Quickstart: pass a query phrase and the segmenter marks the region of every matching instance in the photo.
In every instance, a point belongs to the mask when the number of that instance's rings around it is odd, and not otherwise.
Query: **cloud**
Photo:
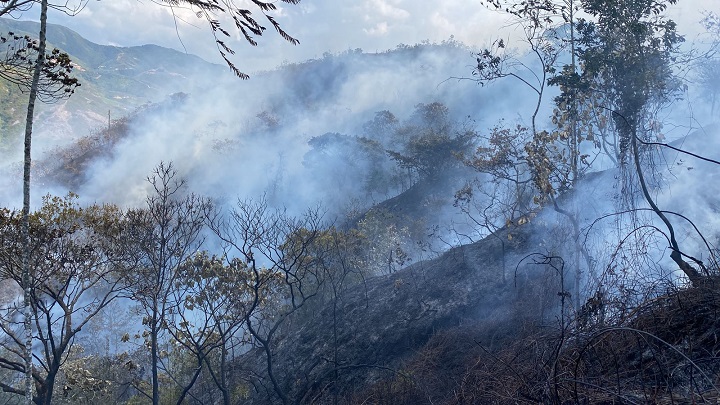
[[[387,36],[397,23],[409,19],[410,13],[406,10],[397,6],[402,1],[396,0],[366,0],[362,6],[358,8],[358,12],[362,12],[364,16],[363,20],[371,27],[362,29],[363,32],[372,37]]]
[[[430,20],[434,26],[439,30],[449,32],[454,32],[456,29],[455,25],[450,22],[447,18],[438,12],[432,13],[432,15]]]
[[[364,29],[364,32],[371,36],[379,36],[386,35],[388,32],[388,23],[386,22],[381,22],[376,24],[376,25],[369,29]]]
[[[321,56],[325,52],[335,52],[357,48],[376,50],[388,50],[401,43],[413,44],[424,40],[439,41],[454,35],[457,39],[478,40],[490,25],[481,17],[488,12],[483,6],[452,1],[357,0],[345,2],[318,0],[311,3],[302,2],[297,6],[285,6],[278,18],[284,29],[302,42],[298,47],[284,42],[270,27],[258,47],[250,47],[237,35],[228,43],[238,51],[237,60],[242,69],[249,71],[269,69],[285,61],[299,61]],[[82,12],[73,18],[57,12],[51,15],[50,21],[70,27],[96,43],[129,46],[152,43],[196,54],[208,60],[222,63],[209,28],[188,9],[164,7],[152,2],[139,2],[132,0],[116,0],[112,2],[90,2]],[[232,21],[225,21],[226,26],[231,27]],[[471,34],[461,35],[465,29]]]
[[[349,49],[384,50],[391,49],[400,43],[413,44],[426,40],[441,41],[451,36],[471,46],[483,46],[499,36],[505,38],[519,34],[505,27],[508,21],[506,16],[489,10],[479,2],[452,0],[351,0],[347,1],[327,0],[306,0],[296,5],[285,5],[277,19],[286,31],[301,40],[300,46],[292,46],[280,38],[270,26],[258,47],[250,47],[237,35],[228,42],[238,53],[233,60],[244,70],[248,72],[273,68],[283,61],[299,61],[319,57],[325,52],[337,52]],[[208,60],[222,63],[210,31],[205,22],[194,15],[193,10],[178,8],[171,9],[153,2],[141,2],[134,0],[91,1],[77,16],[69,17],[57,12],[51,14],[50,21],[68,26],[87,38],[102,44],[115,44],[123,46],[153,43],[196,54]],[[670,7],[669,14],[678,21],[680,31],[692,39],[703,30],[698,23],[703,9],[720,11],[720,1],[687,0],[680,6]],[[227,27],[232,27],[232,21],[223,21]],[[37,18],[27,13],[22,18]]]
[[[401,3],[401,1],[395,0],[369,0],[365,2],[365,8],[370,11],[377,13],[380,17],[398,20],[406,20],[410,15],[408,11],[394,5]]]

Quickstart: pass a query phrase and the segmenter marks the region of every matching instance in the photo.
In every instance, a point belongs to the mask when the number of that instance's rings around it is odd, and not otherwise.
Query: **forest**
[[[263,35],[262,17],[285,42],[298,43],[273,17],[274,2],[253,1],[252,12],[229,2],[185,0],[206,21],[231,78],[207,77],[156,102],[148,102],[91,130],[81,123],[72,139],[42,141],[59,116],[98,117],[94,104],[126,107],[117,88],[127,89],[133,101],[185,83],[168,79],[218,67],[163,51],[170,61],[164,71],[152,65],[156,48],[103,48],[55,27],[47,38],[42,16],[38,38],[16,31],[0,34],[0,152],[10,164],[2,166],[0,231],[0,402],[10,404],[503,404],[621,404],[716,403],[720,397],[720,277],[717,259],[720,230],[718,119],[720,88],[720,13],[704,11],[701,37],[687,39],[667,13],[683,0],[487,0],[485,6],[510,20],[517,37],[492,39],[480,50],[451,39],[373,52],[351,49],[248,76],[225,40],[232,28],[251,46]],[[1,3],[0,16],[27,7],[48,8],[48,1]],[[40,137],[43,152],[30,160],[30,140]],[[23,207],[11,192],[23,185]]]

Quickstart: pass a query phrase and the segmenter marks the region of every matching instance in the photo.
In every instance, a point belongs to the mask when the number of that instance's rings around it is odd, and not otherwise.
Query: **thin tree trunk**
[[[576,200],[573,204],[573,221],[572,219],[574,245],[573,264],[575,272],[574,288],[575,300],[575,310],[579,312],[581,300],[581,278],[582,274],[580,266],[580,234],[578,221],[579,215]],[[578,110],[575,90],[573,92],[571,102],[571,157],[572,187],[574,188],[579,176],[579,147],[577,123],[577,118]],[[574,18],[574,0],[568,0],[569,10],[570,36],[572,73],[576,74],[576,54],[575,41]]]
[[[46,34],[48,0],[41,0],[41,9],[38,54],[34,69],[30,91],[27,111],[24,141],[23,190],[22,224],[21,228],[23,248],[22,257],[22,278],[24,293],[24,319],[25,341],[24,359],[25,375],[25,404],[31,405],[33,401],[32,394],[33,379],[32,374],[32,320],[33,316],[31,304],[32,294],[32,288],[29,268],[30,250],[29,225],[30,197],[31,146],[35,104],[37,97],[40,76],[42,68],[45,62]]]
[[[636,126],[634,122],[630,128],[631,136],[630,142],[631,142],[632,151],[635,162],[635,167],[644,197],[654,212],[662,221],[668,230],[669,234],[671,253],[670,257],[675,262],[688,278],[694,287],[700,286],[706,279],[700,272],[684,260],[676,238],[673,226],[664,214],[655,203],[648,191],[641,165],[639,152],[637,142]]]
[[[151,330],[151,362],[152,384],[152,401],[153,405],[159,405],[159,392],[158,369],[158,333],[159,325],[158,315],[158,310],[154,308]]]
[[[223,405],[230,405],[230,401],[231,402],[227,384],[227,373],[226,369],[227,365],[227,349],[226,351],[227,344],[226,339],[223,335],[223,345],[221,349],[220,377],[221,385],[221,390],[223,398]]]
[[[60,365],[60,358],[57,358],[55,364],[52,365],[48,371],[47,377],[39,387],[37,395],[34,402],[38,405],[52,405],[52,398],[55,384]]]

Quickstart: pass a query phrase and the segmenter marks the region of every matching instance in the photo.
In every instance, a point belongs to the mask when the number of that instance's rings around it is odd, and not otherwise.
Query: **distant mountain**
[[[351,137],[374,137],[363,128],[380,111],[387,110],[401,121],[410,120],[419,104],[442,103],[448,107],[449,120],[457,125],[457,130],[475,125],[469,117],[476,117],[491,125],[504,110],[522,104],[522,92],[513,98],[503,84],[483,93],[474,84],[448,78],[469,73],[467,63],[473,61],[471,50],[458,42],[404,46],[377,54],[351,50],[301,62],[284,64],[273,70],[255,73],[250,81],[242,81],[230,75],[223,66],[210,65],[194,57],[152,46],[129,48],[102,47],[83,40],[67,29],[62,37],[70,50],[79,49],[78,54],[94,61],[90,63],[76,57],[83,70],[84,84],[67,103],[52,110],[56,115],[94,113],[102,130],[108,129],[107,116],[108,104],[144,106],[139,115],[112,111],[112,122],[128,115],[128,125],[121,130],[111,126],[108,136],[101,131],[83,132],[71,127],[73,142],[37,155],[48,162],[43,168],[54,172],[65,165],[73,170],[49,176],[64,186],[88,196],[96,191],[94,176],[104,177],[96,172],[117,163],[130,179],[143,179],[148,168],[131,163],[150,152],[147,161],[157,163],[160,159],[181,162],[183,170],[194,174],[187,180],[201,187],[232,194],[249,186],[237,184],[231,173],[243,173],[258,167],[267,167],[283,185],[277,191],[294,195],[297,184],[307,185],[308,198],[315,199],[326,194],[327,182],[340,181],[340,187],[326,203],[334,207],[342,205],[352,198],[367,199],[362,184],[323,174],[312,173],[303,164],[303,156],[310,148],[308,141],[331,131]],[[143,99],[108,79],[111,75],[137,84],[147,77],[181,71],[181,80],[167,80],[167,91],[153,91]],[[160,103],[174,93],[186,93],[182,101],[165,104],[160,115],[155,108],[145,108],[144,101]],[[259,193],[268,186],[268,180],[259,175],[251,188]],[[90,97],[104,97],[102,107],[89,110],[86,104],[95,105]],[[396,192],[387,191],[370,197],[373,201],[390,197]],[[213,171],[213,164],[228,159],[220,175]],[[149,68],[163,60],[168,63],[155,70]],[[109,137],[119,142],[90,141]],[[293,165],[293,170],[283,175],[285,165]],[[492,109],[484,108],[488,98],[492,98]],[[163,58],[151,58],[153,48]],[[49,117],[51,122],[62,122],[61,117]],[[151,81],[149,85],[158,86],[164,81]],[[86,146],[97,150],[85,154]],[[320,160],[326,166],[335,160]],[[102,155],[100,165],[92,164]]]
[[[69,54],[76,65],[75,73],[82,85],[69,100],[42,108],[37,121],[39,131],[45,132],[56,138],[85,136],[90,130],[106,125],[109,113],[112,118],[118,118],[129,113],[142,104],[160,101],[169,94],[181,91],[190,91],[201,83],[203,77],[213,78],[226,74],[225,67],[210,63],[198,57],[155,45],[128,47],[104,46],[89,41],[70,29],[63,26],[48,24],[48,43],[50,48],[56,47]],[[0,82],[0,93],[2,97],[0,104],[5,116],[0,115],[0,140],[12,141],[24,121],[24,96],[16,89]],[[0,33],[12,32],[37,37],[39,23],[0,18]]]

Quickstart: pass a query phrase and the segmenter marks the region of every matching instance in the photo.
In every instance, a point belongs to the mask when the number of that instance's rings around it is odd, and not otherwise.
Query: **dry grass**
[[[450,405],[473,404],[659,404],[718,403],[720,390],[720,289],[709,286],[675,291],[645,302],[613,325],[585,325],[581,332],[562,333],[556,328],[539,327],[534,325],[514,325],[510,322],[477,324],[438,333],[402,367],[402,373],[380,382],[346,400],[347,404],[437,404]]]

